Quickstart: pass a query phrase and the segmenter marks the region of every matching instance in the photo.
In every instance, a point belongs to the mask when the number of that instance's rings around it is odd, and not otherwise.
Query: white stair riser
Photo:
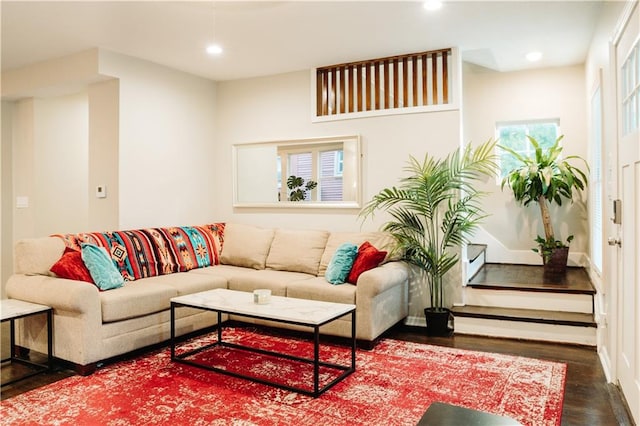
[[[593,300],[591,295],[577,294],[535,292],[503,290],[478,289],[470,287],[466,287],[465,292],[465,301],[466,305],[507,308],[524,309],[531,309],[566,312],[593,313]]]
[[[497,337],[522,339],[577,344],[589,346],[596,346],[597,339],[595,327],[586,327],[537,323],[465,317],[455,317],[455,333]]]

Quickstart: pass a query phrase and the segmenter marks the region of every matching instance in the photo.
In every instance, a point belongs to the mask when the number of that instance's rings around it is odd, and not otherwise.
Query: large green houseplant
[[[405,261],[417,268],[426,280],[430,297],[430,307],[424,308],[427,319],[427,333],[432,334],[448,334],[446,326],[451,311],[445,306],[445,288],[444,277],[459,260],[460,250],[454,249],[463,245],[485,215],[479,201],[485,193],[478,190],[474,183],[496,173],[495,141],[490,140],[474,149],[469,145],[465,148],[454,151],[442,159],[436,159],[427,153],[421,162],[411,156],[405,169],[410,175],[401,180],[400,185],[382,190],[367,203],[361,213],[364,218],[371,216],[378,210],[386,211],[392,218],[381,227],[393,236]],[[438,330],[435,321],[429,318],[435,313],[444,319],[445,330]]]
[[[517,160],[517,166],[502,179],[502,189],[506,186],[510,187],[517,202],[525,206],[535,202],[539,205],[545,236],[538,236],[535,241],[539,245],[533,250],[541,255],[547,276],[562,275],[566,269],[568,250],[568,245],[573,239],[572,235],[568,236],[565,243],[562,239],[557,239],[553,227],[550,211],[550,204],[562,205],[563,198],[573,201],[574,190],[579,191],[584,190],[587,184],[587,175],[580,169],[569,162],[571,160],[581,160],[588,171],[588,166],[585,160],[576,155],[568,156],[563,159],[560,157],[563,148],[560,144],[563,136],[558,137],[552,146],[546,149],[541,146],[540,142],[531,136],[527,136],[529,142],[534,150],[534,154],[531,158],[520,154],[508,147],[500,146]]]

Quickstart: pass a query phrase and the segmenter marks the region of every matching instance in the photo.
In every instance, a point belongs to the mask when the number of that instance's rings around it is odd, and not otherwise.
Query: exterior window
[[[303,178],[305,182],[316,179],[312,179],[313,173],[312,169],[313,163],[313,157],[311,152],[304,152],[302,153],[288,154],[288,176],[293,175]],[[304,200],[308,201],[312,199],[311,192],[306,192]]]
[[[516,122],[498,123],[496,126],[496,137],[501,145],[508,147],[521,155],[530,157],[534,154],[533,150],[526,136],[528,135],[535,138],[539,142],[543,148],[552,146],[559,135],[559,120],[544,120],[546,121]],[[516,167],[516,160],[509,154],[498,148],[500,171],[499,181],[511,171]]]
[[[311,180],[318,184],[316,188],[305,193],[305,201],[343,201],[343,166],[344,152],[341,145],[332,144],[310,150],[288,149],[282,149],[278,151],[278,178],[279,200],[288,200],[287,185],[287,178],[292,175],[303,178],[305,183]]]
[[[320,151],[320,176],[319,180],[320,192],[320,201],[341,201],[343,198],[342,191],[343,187],[342,170],[342,166],[343,150]]]

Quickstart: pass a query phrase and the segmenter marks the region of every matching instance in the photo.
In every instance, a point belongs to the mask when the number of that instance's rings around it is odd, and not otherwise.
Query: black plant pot
[[[544,264],[544,278],[552,282],[557,282],[562,280],[566,273],[568,256],[569,248],[567,247],[553,249],[550,257]]]
[[[453,332],[453,316],[448,308],[425,308],[424,310],[427,327],[427,336],[451,336]]]

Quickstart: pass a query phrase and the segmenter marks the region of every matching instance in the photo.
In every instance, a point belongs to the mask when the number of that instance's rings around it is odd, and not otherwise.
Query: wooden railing
[[[316,69],[316,116],[320,117],[366,111],[449,104],[450,60],[452,49],[437,50],[335,65]]]

